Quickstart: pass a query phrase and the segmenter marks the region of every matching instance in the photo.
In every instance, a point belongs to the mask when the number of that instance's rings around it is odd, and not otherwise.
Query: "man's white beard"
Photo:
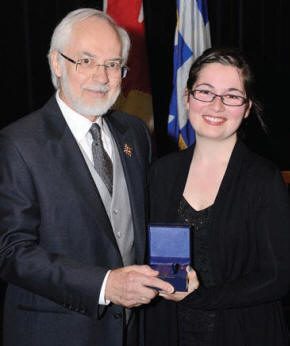
[[[113,106],[117,99],[120,93],[120,88],[118,88],[114,94],[109,98],[105,100],[98,100],[92,105],[87,105],[82,102],[82,101],[83,100],[70,98],[70,101],[74,110],[84,116],[100,116],[106,114],[111,107]],[[63,92],[65,93],[64,89]],[[67,94],[66,97],[68,96]]]
[[[73,95],[69,84],[67,80],[67,75],[65,70],[61,79],[62,91],[65,97],[70,104],[73,110],[86,117],[91,116],[100,116],[106,114],[110,108],[114,105],[121,91],[121,87],[118,87],[114,93],[108,99],[102,100],[96,99],[95,103],[90,105],[84,104],[81,99],[76,99]],[[96,84],[93,88],[89,88],[96,91],[100,91],[104,92],[108,90],[107,86],[100,84]]]

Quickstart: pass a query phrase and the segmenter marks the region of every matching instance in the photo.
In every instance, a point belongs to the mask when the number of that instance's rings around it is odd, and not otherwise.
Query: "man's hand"
[[[158,272],[145,265],[134,265],[112,270],[110,273],[106,284],[105,295],[106,300],[110,300],[113,304],[121,305],[128,308],[139,306],[143,304],[148,304],[158,293],[158,289],[167,294],[171,294],[174,290],[173,286],[166,282],[158,278]]]

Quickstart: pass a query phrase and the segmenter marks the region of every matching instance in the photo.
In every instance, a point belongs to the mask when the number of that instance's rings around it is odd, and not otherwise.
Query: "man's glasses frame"
[[[128,72],[129,68],[125,65],[121,65],[122,61],[121,59],[116,59],[110,60],[106,62],[103,64],[97,64],[94,57],[87,57],[76,60],[73,59],[67,56],[61,52],[59,50],[59,53],[63,58],[72,63],[76,65],[76,70],[77,72],[79,66],[86,70],[86,71],[90,71],[97,67],[99,67],[103,66],[106,72],[108,73],[112,73],[119,72],[119,70],[121,74],[121,78],[125,78]]]

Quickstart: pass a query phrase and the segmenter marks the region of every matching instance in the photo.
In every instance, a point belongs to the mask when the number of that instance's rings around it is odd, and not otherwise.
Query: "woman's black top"
[[[182,219],[191,227],[191,243],[192,265],[197,274],[200,284],[206,287],[211,287],[215,285],[209,258],[208,233],[208,224],[210,216],[211,207],[198,211],[196,211],[182,196],[178,212]],[[180,340],[180,346],[207,346],[212,345],[212,341],[214,336],[214,331],[216,319],[216,312],[208,310],[191,309],[190,305],[178,305],[178,320]]]
[[[288,346],[288,331],[285,323],[280,300],[289,291],[290,275],[290,217],[288,193],[278,168],[268,161],[251,152],[242,142],[238,141],[234,148],[214,203],[209,210],[206,224],[202,229],[194,231],[195,251],[193,258],[201,283],[200,287],[178,303],[157,299],[145,308],[145,346],[177,346],[181,342],[186,345],[197,346],[198,342],[191,342],[188,336],[197,338],[198,332],[194,333],[194,328],[198,329],[202,335],[211,334],[204,331],[212,326],[210,321],[214,321],[212,342],[199,342],[203,345],[218,346],[279,346]],[[192,147],[161,158],[152,166],[150,174],[150,223],[183,224],[185,219],[178,213],[195,147]],[[203,311],[207,322],[197,325],[204,318],[196,318],[198,311]],[[188,328],[188,335],[177,326],[177,321],[182,322],[182,328]],[[177,310],[183,313],[186,319],[177,314]],[[197,254],[206,251],[207,255]],[[212,311],[216,316],[211,319]]]

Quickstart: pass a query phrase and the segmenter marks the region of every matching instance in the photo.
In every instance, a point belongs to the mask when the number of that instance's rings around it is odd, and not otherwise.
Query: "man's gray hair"
[[[128,57],[131,43],[128,33],[124,29],[117,25],[115,21],[111,17],[105,13],[96,9],[90,8],[82,8],[73,11],[67,14],[56,27],[52,35],[50,47],[48,55],[49,64],[51,73],[51,77],[53,85],[57,90],[58,86],[58,79],[54,72],[52,67],[51,56],[52,51],[63,51],[66,45],[70,39],[70,35],[72,31],[74,24],[82,21],[88,18],[93,17],[97,17],[106,20],[115,30],[119,36],[122,46],[122,57],[124,65],[127,61]]]

